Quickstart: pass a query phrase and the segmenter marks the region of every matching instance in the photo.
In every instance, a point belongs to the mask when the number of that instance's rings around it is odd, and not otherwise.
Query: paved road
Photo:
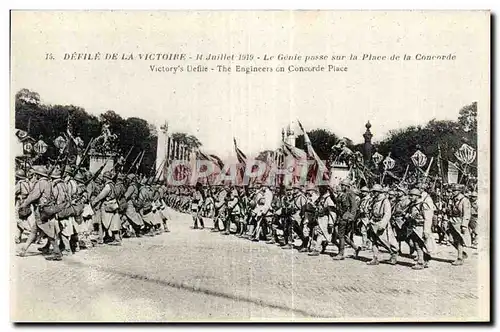
[[[480,315],[478,303],[480,296],[478,286],[477,252],[471,252],[471,257],[463,267],[452,267],[449,263],[454,257],[453,247],[438,247],[440,261],[433,261],[430,269],[413,271],[411,258],[402,258],[397,266],[383,264],[374,267],[364,264],[371,257],[369,252],[362,253],[360,260],[349,259],[336,263],[327,255],[312,257],[264,243],[256,243],[203,230],[193,230],[188,216],[174,213],[170,226],[172,231],[153,238],[126,239],[122,247],[106,246],[80,252],[59,262],[46,261],[33,247],[28,258],[13,257],[13,294],[12,319],[18,321],[167,321],[254,320],[297,320],[320,319],[331,320],[362,319],[428,319],[447,320],[461,318],[471,320]]]

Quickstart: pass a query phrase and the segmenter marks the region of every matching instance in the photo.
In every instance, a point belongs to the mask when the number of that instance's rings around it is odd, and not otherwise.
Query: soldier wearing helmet
[[[370,218],[370,214],[372,202],[372,197],[369,188],[365,186],[361,188],[360,193],[361,199],[359,203],[359,206],[357,218],[357,227],[362,238],[362,250],[371,250],[372,242],[368,239],[367,232],[368,226]]]
[[[453,241],[452,244],[457,250],[457,259],[451,264],[455,266],[463,265],[463,261],[468,256],[464,249],[465,247],[470,246],[470,240],[469,225],[471,217],[471,204],[469,199],[463,195],[464,186],[459,184],[455,184],[451,187],[452,195],[452,200],[449,210],[449,223],[448,232]]]
[[[398,251],[396,238],[395,237],[390,224],[391,214],[391,205],[385,194],[385,192],[381,185],[375,184],[372,189],[374,196],[371,211],[371,217],[368,232],[368,236],[373,245],[373,259],[366,264],[371,265],[379,265],[379,246],[383,247],[390,252],[391,256],[389,263],[393,265],[397,264]]]
[[[409,195],[411,203],[408,208],[408,211],[405,215],[409,235],[407,236],[417,252],[417,263],[411,268],[415,270],[420,270],[428,267],[428,264],[431,258],[430,254],[432,253],[433,241],[430,231],[430,227],[432,223],[433,211],[426,201],[422,200],[421,191],[416,188],[410,190]]]
[[[471,218],[469,224],[469,228],[471,236],[471,247],[473,248],[477,248],[478,242],[477,235],[478,237],[477,230],[478,213],[477,196],[477,191],[476,193],[475,191],[470,194],[469,198],[471,203]]]
[[[338,255],[333,258],[335,260],[345,260],[344,252],[346,241],[355,251],[355,256],[357,257],[362,248],[358,246],[352,241],[350,236],[354,229],[354,222],[357,214],[358,206],[355,195],[351,188],[351,184],[349,180],[346,179],[341,182],[341,193],[337,199],[338,221],[337,237],[339,241],[338,247],[339,251]]]

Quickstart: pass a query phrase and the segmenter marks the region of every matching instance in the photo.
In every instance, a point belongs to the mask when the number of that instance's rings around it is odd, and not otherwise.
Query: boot
[[[424,269],[424,265],[420,263],[418,263],[412,266],[413,271],[414,270],[420,270]]]
[[[339,254],[333,257],[333,260],[344,260],[345,258],[344,254],[345,253],[341,252]]]
[[[390,260],[389,259],[389,264],[394,265],[398,264],[397,263],[397,256],[398,258],[397,254],[392,254]]]
[[[293,246],[292,245],[288,243],[289,244],[286,244],[280,247],[283,249],[287,249],[285,250],[292,249],[293,249]]]
[[[459,259],[455,260],[455,261],[451,263],[451,265],[456,266],[464,265],[463,264],[463,259]]]
[[[378,259],[374,257],[371,261],[367,262],[367,265],[379,265],[379,263]]]
[[[316,250],[311,251],[308,255],[309,256],[319,256],[320,254],[320,252]]]

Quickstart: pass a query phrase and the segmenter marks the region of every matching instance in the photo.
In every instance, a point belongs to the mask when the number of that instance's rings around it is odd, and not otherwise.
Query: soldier
[[[398,249],[396,240],[390,224],[391,214],[391,206],[389,201],[385,195],[384,190],[379,184],[375,184],[372,189],[374,196],[371,211],[371,218],[368,230],[368,236],[372,243],[373,259],[366,264],[371,265],[379,265],[379,246],[383,247],[390,252],[391,256],[389,263],[393,265],[397,264]]]
[[[355,251],[355,257],[358,257],[361,247],[359,247],[351,240],[350,235],[354,229],[354,223],[357,213],[357,206],[356,197],[351,188],[351,184],[349,180],[346,179],[341,182],[341,188],[342,192],[337,200],[338,204],[339,218],[338,227],[339,251],[338,255],[333,258],[335,260],[344,260],[345,258],[344,253],[346,241]]]
[[[121,228],[121,221],[118,212],[118,204],[116,200],[115,186],[112,180],[113,176],[109,171],[103,172],[103,178],[105,182],[104,187],[98,195],[93,199],[92,204],[93,207],[100,210],[102,227],[104,232],[103,237],[99,239],[102,244],[104,241],[104,236],[107,235],[112,238],[112,242],[108,243],[111,245],[121,245],[121,238],[119,233]]]
[[[200,214],[201,207],[203,206],[204,200],[204,196],[203,189],[201,183],[198,182],[196,185],[194,195],[192,198],[191,205],[191,215],[193,219],[194,223],[193,229],[199,229],[198,225],[198,221],[200,224],[200,229],[204,229],[204,223],[202,218]]]
[[[359,203],[358,218],[358,230],[361,235],[362,239],[362,250],[371,250],[371,242],[367,236],[367,231],[370,218],[370,212],[372,203],[372,199],[369,188],[365,186],[361,188],[361,199]]]
[[[328,229],[333,228],[336,217],[334,210],[335,210],[335,205],[331,197],[327,186],[322,185],[318,187],[319,191],[319,196],[314,203],[316,210],[316,216],[313,222],[309,221],[310,228],[312,236],[311,249],[309,256],[319,256],[320,252],[324,252],[328,242],[329,237]]]
[[[262,194],[257,202],[256,210],[256,224],[252,241],[259,242],[260,237],[266,238],[267,235],[266,232],[268,225],[270,225],[272,215],[271,206],[273,198],[273,194],[268,185],[264,185],[261,190]]]
[[[140,186],[138,194],[138,198],[136,202],[136,207],[140,214],[144,223],[144,234],[148,236],[155,236],[155,217],[153,212],[152,201],[152,193],[147,183],[148,182],[147,178],[143,178],[140,182]]]
[[[215,222],[214,218],[215,216],[215,201],[213,195],[212,189],[210,187],[206,187],[208,188],[205,188],[205,199],[203,209],[203,213],[206,218],[211,219]]]
[[[215,232],[217,232],[225,230],[224,225],[225,227],[226,210],[227,208],[226,197],[228,194],[225,188],[221,187],[217,195],[216,196],[215,206],[214,221],[214,228],[210,231]]]
[[[92,221],[92,228],[94,231],[97,230],[97,244],[98,246],[103,244],[104,233],[102,226],[102,217],[101,213],[92,206],[92,202],[104,188],[104,182],[102,177],[93,178],[92,174],[89,171],[87,174],[87,182],[88,180],[87,190],[89,197],[91,209],[93,210]]]
[[[22,209],[19,209],[19,205],[27,198],[31,189],[29,181],[27,179],[23,170],[18,170],[15,174],[16,183],[15,186],[16,225],[15,243],[20,244],[23,232],[29,232],[31,228],[29,224],[28,219],[32,213],[31,206],[28,206]]]
[[[60,226],[60,235],[62,243],[64,247],[62,254],[65,255],[70,255],[73,253],[71,247],[70,240],[74,233],[73,218],[69,213],[66,213],[66,210],[63,210],[55,215],[58,221]],[[61,178],[61,174],[60,170],[56,169],[51,173],[52,183],[52,191],[55,201],[57,205],[65,205],[65,209],[68,208],[71,202],[71,198],[68,186]]]
[[[406,220],[405,216],[407,212],[411,202],[409,198],[406,193],[406,189],[402,187],[398,187],[397,192],[397,197],[394,203],[393,208],[391,219],[391,224],[394,231],[394,234],[398,242],[399,246],[398,252],[401,254],[401,245],[403,241],[407,242],[410,249],[410,254],[412,254],[414,250],[414,246],[412,240],[408,238],[409,231],[407,227]]]
[[[231,223],[234,223],[237,227],[236,233],[239,233],[239,229],[240,225],[239,224],[241,216],[241,209],[239,201],[239,197],[236,187],[229,190],[229,194],[227,197],[227,215],[226,220],[225,231],[221,234],[226,235],[230,235],[230,229]]]
[[[46,258],[49,260],[62,260],[62,255],[60,250],[58,241],[59,233],[59,224],[54,217],[56,211],[54,198],[52,192],[52,186],[49,180],[48,170],[43,166],[34,166],[33,171],[34,177],[36,181],[34,186],[25,200],[21,203],[20,208],[25,208],[33,204],[35,213],[36,222],[35,226],[27,240],[26,245],[18,255],[24,258],[29,247],[35,240],[37,235],[37,231],[43,232],[48,239],[48,245],[43,253],[48,253],[48,249],[51,244],[53,248],[54,255]]]
[[[77,235],[76,241],[78,245],[75,249],[76,252],[79,248],[89,249],[92,247],[92,243],[90,239],[90,223],[93,212],[90,208],[89,202],[89,198],[85,183],[85,179],[83,174],[77,173],[74,178],[74,179],[77,184],[77,186],[72,198],[79,211],[77,212],[75,217],[75,221],[73,225],[76,229]]]
[[[138,201],[139,191],[139,187],[136,175],[132,173],[127,175],[128,186],[122,198],[126,201],[126,207],[124,217],[129,223],[133,229],[136,237],[142,237],[141,230],[144,225],[141,215],[137,212],[136,207]]]
[[[278,229],[283,227],[285,215],[285,189],[283,185],[277,188],[277,193],[275,194],[271,203],[271,209],[272,213],[271,220],[272,218],[271,225],[271,239],[265,243],[270,244],[276,244],[276,243],[280,244],[277,232]]]
[[[310,251],[312,242],[311,241],[314,235],[314,228],[316,225],[316,212],[317,212],[315,203],[319,197],[317,190],[313,184],[306,185],[306,196],[307,200],[306,204],[302,208],[301,213],[303,217],[302,230],[304,237],[304,242],[299,249],[299,252],[305,253]]]
[[[463,260],[467,258],[467,254],[464,250],[464,247],[470,246],[470,237],[468,228],[471,217],[471,205],[469,199],[462,194],[464,188],[463,185],[455,184],[452,188],[453,195],[449,213],[449,224],[448,231],[453,245],[457,250],[457,259],[451,264],[455,266],[463,265]]]
[[[287,194],[288,200],[287,205],[287,209],[286,213],[289,225],[286,226],[286,234],[284,234],[285,240],[285,244],[281,249],[293,249],[293,234],[292,229],[302,241],[299,250],[303,249],[307,250],[308,241],[305,237],[303,232],[304,224],[304,216],[303,212],[307,203],[307,198],[301,189],[302,188],[298,187],[294,189],[291,188],[287,189]]]
[[[163,228],[164,232],[170,232],[167,222],[170,217],[168,211],[167,206],[165,202],[167,195],[167,187],[165,182],[164,182],[160,184],[157,184],[157,189],[159,196],[159,206],[158,213],[159,213],[163,223]]]
[[[473,191],[470,195],[471,209],[471,218],[469,224],[469,228],[471,236],[471,246],[472,248],[476,249],[478,244],[477,235],[477,225],[478,213],[477,196],[477,192]]]
[[[409,194],[411,202],[408,211],[405,215],[408,224],[409,236],[417,252],[417,262],[411,269],[420,270],[428,267],[428,263],[430,259],[432,244],[431,231],[432,219],[434,212],[428,204],[427,201],[422,200],[420,190],[415,188],[411,190]]]
[[[125,216],[126,209],[127,207],[127,203],[124,197],[125,191],[126,193],[125,175],[121,173],[116,174],[115,191],[116,198],[118,205],[118,212],[121,222],[121,230],[123,237],[130,238],[130,231],[131,226],[126,217]]]

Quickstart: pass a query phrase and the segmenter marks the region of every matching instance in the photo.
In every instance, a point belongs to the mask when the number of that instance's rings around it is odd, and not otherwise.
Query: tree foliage
[[[140,152],[145,151],[139,172],[148,173],[154,166],[156,159],[156,149],[157,139],[153,126],[143,119],[135,117],[125,119],[110,109],[98,117],[88,114],[83,108],[72,105],[46,105],[41,103],[39,94],[27,89],[22,89],[16,94],[15,107],[15,124],[16,128],[27,131],[30,136],[37,140],[42,138],[49,146],[48,151],[38,162],[46,162],[48,158],[55,159],[58,153],[53,143],[55,138],[64,134],[68,127],[68,119],[73,136],[82,138],[86,147],[92,138],[96,138],[101,132],[103,120],[109,123],[111,132],[117,135],[117,152],[124,155],[133,148],[125,166],[126,170]]]

